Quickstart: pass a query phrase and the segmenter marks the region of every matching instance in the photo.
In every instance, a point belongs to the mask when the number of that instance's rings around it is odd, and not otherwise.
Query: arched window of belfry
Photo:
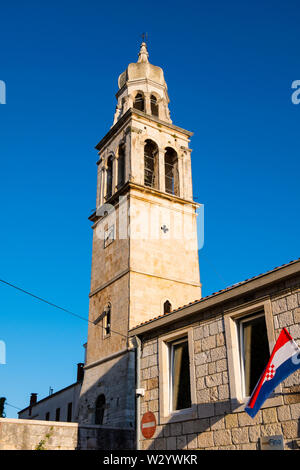
[[[137,95],[135,97],[134,103],[133,107],[138,110],[143,111],[144,111],[144,97],[142,93],[137,93]]]
[[[157,98],[153,95],[151,95],[150,98],[151,110],[151,114],[156,117],[158,117],[159,113],[158,112],[158,107]]]
[[[118,187],[122,186],[124,184],[125,180],[125,145],[124,143],[119,145],[118,156]]]
[[[105,408],[105,398],[104,394],[102,394],[97,397],[95,405],[95,424],[100,425],[104,424],[103,423]]]
[[[168,301],[170,300],[166,300],[164,303],[164,314],[169,313],[171,312],[172,306],[170,302]]]
[[[178,159],[177,154],[175,150],[167,146],[165,153],[165,191],[168,193],[179,196],[179,184],[178,163]]]
[[[106,180],[106,198],[109,198],[112,194],[112,189],[113,171],[113,158],[114,157],[110,156],[107,161]]]
[[[144,182],[145,186],[156,188],[158,187],[158,147],[156,143],[149,139],[145,141],[144,152]]]

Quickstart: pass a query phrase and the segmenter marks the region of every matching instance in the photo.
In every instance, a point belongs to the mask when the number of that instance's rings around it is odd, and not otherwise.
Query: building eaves
[[[20,414],[30,408],[33,408],[41,403],[53,398],[53,397],[58,395],[77,385],[81,384],[83,382],[76,382],[60,390],[38,401],[33,405],[32,406],[28,406],[25,408],[19,411],[18,414]]]

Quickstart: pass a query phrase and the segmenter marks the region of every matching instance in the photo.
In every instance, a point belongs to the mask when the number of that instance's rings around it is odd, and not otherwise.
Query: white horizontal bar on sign
[[[155,426],[155,422],[154,421],[152,422],[144,423],[142,424],[142,428],[146,428],[153,427]]]

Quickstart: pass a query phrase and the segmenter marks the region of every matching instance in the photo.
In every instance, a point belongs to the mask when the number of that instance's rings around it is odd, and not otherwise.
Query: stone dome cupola
[[[114,124],[131,108],[136,109],[161,120],[171,123],[170,114],[168,106],[169,100],[167,86],[162,68],[152,65],[148,60],[149,55],[146,43],[142,42],[139,53],[137,62],[129,64],[125,71],[119,76],[118,83],[119,89],[116,95],[118,101],[114,118]]]

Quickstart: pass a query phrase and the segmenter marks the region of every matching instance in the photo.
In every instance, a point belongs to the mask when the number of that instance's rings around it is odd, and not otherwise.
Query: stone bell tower
[[[117,103],[113,125],[96,147],[98,151],[97,209],[90,219],[93,223],[93,247],[88,338],[84,381],[82,387],[79,412],[79,422],[124,427],[134,427],[135,390],[134,381],[135,377],[134,354],[128,342],[128,331],[137,324],[166,313],[201,297],[197,244],[196,213],[197,204],[193,201],[191,167],[191,151],[188,144],[192,133],[174,125],[170,119],[168,91],[162,68],[149,64],[146,44],[142,42],[137,63],[131,63],[120,76],[118,82]]]

